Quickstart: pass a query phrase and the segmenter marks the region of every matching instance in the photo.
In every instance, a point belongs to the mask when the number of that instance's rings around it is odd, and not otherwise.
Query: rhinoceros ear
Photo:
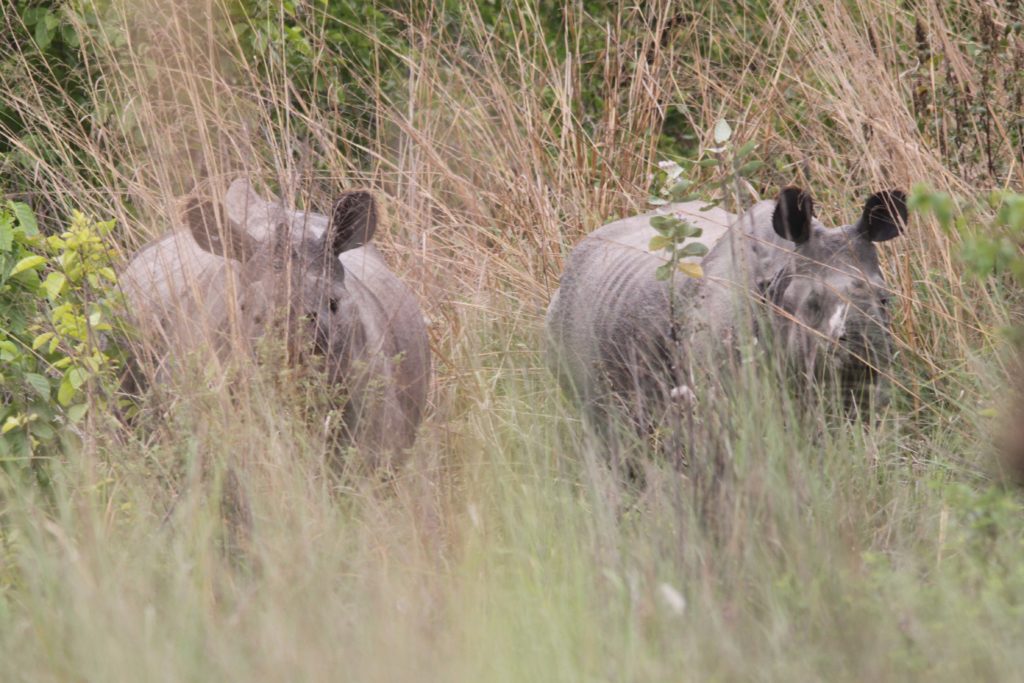
[[[377,225],[377,211],[374,198],[370,192],[358,191],[345,194],[336,202],[332,212],[330,225],[324,237],[325,245],[335,257],[343,252],[363,246],[372,239]]]
[[[203,250],[215,255],[244,262],[256,252],[259,244],[239,226],[231,220],[212,201],[191,197],[188,202],[185,211],[185,218],[194,240]]]
[[[812,233],[813,203],[809,194],[796,187],[787,187],[780,192],[772,218],[773,228],[780,237],[798,244],[806,242],[810,237]]]
[[[905,193],[899,190],[888,190],[873,194],[867,201],[861,218],[858,224],[859,232],[870,241],[875,242],[887,241],[900,235],[904,229],[908,218],[906,198]]]

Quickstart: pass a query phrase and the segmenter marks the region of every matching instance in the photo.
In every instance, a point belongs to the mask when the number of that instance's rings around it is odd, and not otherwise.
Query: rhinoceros
[[[220,204],[195,196],[189,199],[183,215],[188,230],[174,231],[138,250],[120,277],[130,311],[151,354],[156,376],[164,375],[195,351],[205,363],[225,363],[239,352],[252,355],[263,339],[279,340],[287,358],[324,372],[329,383],[343,388],[345,425],[351,441],[373,460],[411,447],[426,407],[431,361],[425,319],[414,294],[389,268],[370,241],[377,227],[378,210],[372,193],[360,191],[343,193],[336,201],[329,216],[285,209],[280,203],[263,200],[246,180],[235,180]]]
[[[802,376],[818,380],[826,376],[838,379],[845,398],[858,407],[885,402],[885,378],[893,347],[888,308],[889,294],[880,266],[875,244],[900,235],[907,218],[905,196],[898,189],[872,194],[855,223],[830,230],[814,218],[812,197],[796,187],[787,187],[773,200],[760,201],[740,216],[696,202],[670,204],[652,212],[607,224],[590,233],[572,250],[547,313],[545,325],[550,366],[566,388],[583,403],[590,419],[606,421],[609,406],[617,404],[632,420],[649,429],[666,407],[695,401],[700,366],[713,373],[719,350],[735,350],[746,328],[756,341],[771,334],[774,345]],[[700,263],[704,276],[657,279],[655,270],[668,259],[667,252],[650,250],[651,239],[658,235],[650,220],[659,215],[674,216],[703,230],[696,240],[708,248],[706,256],[682,259]]]

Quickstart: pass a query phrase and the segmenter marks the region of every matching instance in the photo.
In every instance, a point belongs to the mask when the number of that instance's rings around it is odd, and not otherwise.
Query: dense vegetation
[[[1024,498],[1005,478],[996,443],[1024,443],[1012,393],[1024,271],[1024,3],[971,0],[602,3],[307,0],[12,0],[0,11],[0,679],[568,680],[1013,678],[1024,664]],[[871,190],[912,188],[910,234],[882,248],[899,338],[893,406],[873,425],[830,419],[827,397],[817,406],[795,401],[768,369],[747,365],[695,425],[684,468],[649,453],[643,490],[610,470],[544,367],[539,323],[567,251],[584,232],[661,199],[694,194],[733,205],[793,182],[811,189],[825,223],[849,223]],[[335,476],[323,468],[329,441],[284,373],[265,368],[229,390],[193,375],[174,378],[133,403],[116,393],[123,353],[139,342],[117,326],[116,270],[135,248],[175,225],[181,197],[196,187],[215,193],[240,174],[293,205],[322,209],[343,188],[372,187],[387,207],[379,245],[427,309],[437,370],[430,415],[409,461],[388,476]],[[250,508],[243,539],[220,501],[228,471]],[[729,145],[714,139],[725,120]]]

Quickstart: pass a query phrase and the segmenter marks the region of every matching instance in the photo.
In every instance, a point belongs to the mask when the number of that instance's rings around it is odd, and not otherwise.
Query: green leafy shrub
[[[47,237],[39,232],[32,210],[23,203],[9,202],[0,208],[0,417],[0,462],[15,467],[29,463],[32,458],[65,449],[75,441],[72,427],[82,420],[91,406],[102,409],[109,405],[122,360],[121,352],[107,339],[119,300],[115,273],[111,265],[112,251],[103,238],[113,229],[113,222],[94,222],[76,211],[66,232]]]
[[[988,196],[988,207],[995,211],[994,220],[986,220],[979,217],[978,206],[956,200],[947,193],[935,191],[924,185],[917,185],[912,192],[907,205],[910,210],[933,215],[946,232],[959,234],[962,239],[961,257],[970,272],[979,277],[987,277],[1008,275],[1014,279],[1019,286],[1024,286],[1024,194],[1007,191],[995,191]]]

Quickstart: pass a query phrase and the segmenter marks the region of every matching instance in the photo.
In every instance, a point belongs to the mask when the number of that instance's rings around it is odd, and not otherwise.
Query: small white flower
[[[482,528],[482,520],[478,509],[475,503],[469,503],[467,511],[473,526],[478,529]]]
[[[663,600],[669,609],[677,615],[681,615],[685,611],[686,605],[686,599],[676,588],[667,583],[659,583],[659,591]]]
[[[674,400],[689,404],[694,404],[696,401],[696,395],[687,385],[680,385],[672,389],[669,396]]]

